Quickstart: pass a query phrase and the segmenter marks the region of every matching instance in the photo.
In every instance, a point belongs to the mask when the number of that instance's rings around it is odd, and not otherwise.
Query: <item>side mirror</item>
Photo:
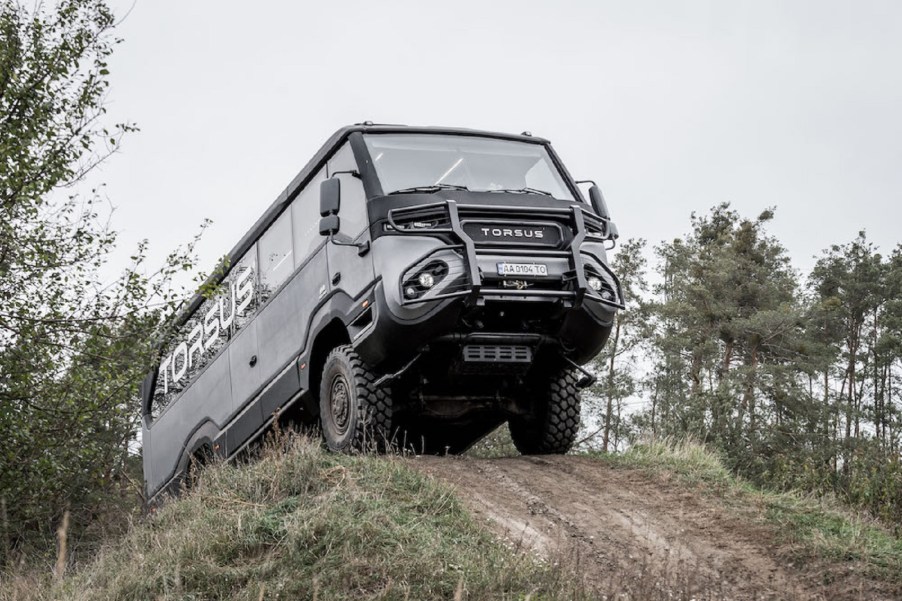
[[[333,236],[340,231],[340,217],[334,214],[325,216],[320,221],[319,230],[321,236]]]
[[[590,201],[594,211],[600,217],[606,220],[610,220],[610,215],[605,200],[599,187],[593,184],[589,190]]]
[[[325,217],[338,214],[340,207],[340,180],[336,178],[331,178],[321,182],[320,195],[320,213],[321,217]]]

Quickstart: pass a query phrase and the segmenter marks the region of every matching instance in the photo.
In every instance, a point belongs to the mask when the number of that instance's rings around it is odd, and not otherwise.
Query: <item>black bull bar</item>
[[[435,248],[408,265],[398,283],[403,304],[421,303],[463,296],[468,304],[483,304],[487,298],[537,298],[560,299],[574,307],[579,307],[586,298],[616,309],[624,309],[621,285],[617,277],[601,259],[597,258],[591,265],[592,274],[602,280],[602,290],[596,291],[587,285],[586,267],[581,246],[586,239],[604,242],[602,235],[608,225],[604,220],[576,205],[561,207],[540,207],[460,204],[454,200],[449,199],[437,202],[393,209],[387,214],[387,227],[397,234],[418,236],[438,234],[451,239],[452,243]],[[463,228],[461,218],[463,211],[467,221],[484,216],[488,219],[514,218],[527,222],[531,219],[553,218],[562,224],[568,224],[573,235],[557,249],[511,247],[478,248],[476,242]],[[497,256],[518,256],[528,252],[531,257],[567,258],[568,267],[564,277],[565,289],[554,290],[542,289],[518,290],[484,287],[484,278],[479,268],[478,257],[481,249]],[[455,283],[439,292],[428,293],[410,299],[405,293],[405,275],[416,271],[417,266],[427,266],[439,256],[452,252],[463,259],[463,269],[455,273]],[[412,219],[420,218],[426,221],[415,222],[413,227],[398,222]],[[587,219],[592,227],[587,227]]]

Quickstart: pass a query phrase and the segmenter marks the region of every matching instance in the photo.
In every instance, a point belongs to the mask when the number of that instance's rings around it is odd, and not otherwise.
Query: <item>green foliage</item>
[[[664,281],[660,291],[664,299],[657,307],[660,336],[659,370],[676,370],[688,377],[688,390],[679,382],[663,381],[659,384],[668,387],[676,384],[675,390],[663,390],[663,399],[683,399],[695,409],[685,414],[687,430],[697,435],[714,438],[725,446],[740,449],[756,445],[760,434],[757,427],[763,412],[782,411],[782,393],[794,384],[780,368],[797,358],[800,310],[796,300],[796,276],[790,269],[784,248],[764,232],[764,225],[773,215],[768,210],[755,220],[743,219],[726,205],[720,205],[706,217],[693,217],[693,231],[687,239],[659,247]]]
[[[693,216],[691,234],[658,247],[660,283],[654,300],[640,302],[649,326],[640,331],[652,365],[644,384],[651,407],[630,417],[636,429],[657,436],[692,436],[721,450],[731,468],[765,486],[833,493],[895,524],[902,522],[902,441],[899,396],[902,355],[902,250],[896,249],[889,258],[881,256],[862,234],[850,244],[832,246],[816,264],[806,286],[789,264],[785,248],[764,229],[775,213],[770,208],[755,219],[744,218],[724,203],[704,216]],[[612,363],[612,371],[632,368]]]
[[[111,284],[99,276],[116,242],[101,212],[103,200],[97,189],[82,197],[72,187],[116,149],[122,136],[136,128],[128,123],[105,127],[103,102],[108,86],[107,60],[117,41],[112,35],[114,16],[102,0],[61,0],[52,6],[38,3],[32,12],[13,0],[0,0],[0,299],[0,501],[5,510],[0,528],[0,564],[16,551],[48,542],[63,511],[71,510],[75,532],[82,532],[98,511],[114,514],[121,506],[135,507],[135,460],[128,448],[134,443],[137,414],[136,386],[152,358],[152,338],[163,313],[185,294],[170,284],[173,273],[192,263],[192,246],[172,253],[158,272],[146,272],[146,242],[133,253],[131,266]]]

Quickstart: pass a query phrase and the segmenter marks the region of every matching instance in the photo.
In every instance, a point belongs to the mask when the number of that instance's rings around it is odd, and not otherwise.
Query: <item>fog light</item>
[[[592,276],[592,277],[587,278],[587,282],[590,288],[596,292],[602,290],[602,282],[600,278]]]
[[[428,272],[424,272],[418,275],[418,283],[424,288],[428,289],[432,287],[435,283],[434,276]]]
[[[405,296],[410,299],[416,298],[418,296],[418,292],[416,288],[412,286],[409,286],[405,288]]]

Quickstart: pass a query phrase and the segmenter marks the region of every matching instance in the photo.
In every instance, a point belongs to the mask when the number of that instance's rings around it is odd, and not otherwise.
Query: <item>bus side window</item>
[[[260,301],[265,302],[271,295],[288,277],[294,271],[294,263],[292,241],[292,227],[290,211],[285,211],[270,227],[263,235],[258,242],[259,258],[259,279],[261,295]]]
[[[325,167],[307,183],[305,187],[292,202],[291,211],[293,225],[294,247],[294,266],[298,267],[309,257],[310,253],[320,245],[324,239],[319,233],[319,224],[320,216],[319,212],[320,186],[325,179]]]
[[[339,213],[341,220],[341,233],[355,239],[368,224],[365,193],[362,182],[359,178],[347,173],[340,173],[334,176],[341,180],[341,208]],[[328,161],[328,173],[330,177],[339,172],[354,171],[358,170],[356,161],[349,143],[345,143],[339,151]]]
[[[189,385],[194,377],[251,318],[258,304],[255,298],[256,244],[233,266],[214,295],[203,302],[183,325],[175,329],[162,355],[158,373],[152,406],[152,416],[154,420]]]
[[[257,308],[262,301],[258,297],[258,291],[259,287],[256,283],[258,270],[257,255],[258,244],[254,244],[234,265],[227,278],[227,285],[226,292],[222,297],[221,329],[230,329],[230,337],[234,335],[252,319]]]

